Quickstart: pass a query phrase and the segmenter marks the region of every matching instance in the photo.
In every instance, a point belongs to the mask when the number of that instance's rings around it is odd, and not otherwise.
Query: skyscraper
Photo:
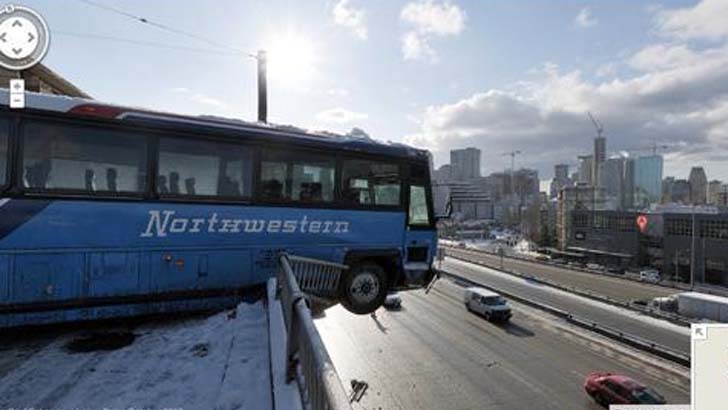
[[[577,182],[584,183],[589,185],[593,185],[593,167],[594,159],[593,155],[584,155],[578,157],[579,161],[579,181]]]
[[[694,205],[702,205],[707,203],[707,177],[703,167],[692,167],[689,175],[690,193],[690,202]]]
[[[606,138],[601,136],[594,138],[593,170],[592,173],[592,183],[594,186],[598,186],[600,182],[600,178],[599,174],[602,166],[606,159]]]
[[[554,168],[554,177],[551,183],[550,190],[550,198],[556,198],[559,192],[563,187],[571,185],[571,181],[569,177],[569,166],[566,164],[557,164]]]
[[[635,171],[634,175],[635,185],[635,191],[642,200],[651,204],[658,203],[661,199],[663,164],[663,159],[661,155],[652,155],[639,157],[635,160]]]
[[[481,176],[480,167],[480,161],[481,151],[476,148],[469,147],[464,149],[455,150],[451,150],[450,153],[451,176],[453,180],[463,180],[467,179],[478,178]]]
[[[603,189],[607,200],[611,200],[617,208],[624,210],[631,208],[633,206],[634,176],[634,160],[620,157],[607,159],[601,166],[600,179],[599,187]]]

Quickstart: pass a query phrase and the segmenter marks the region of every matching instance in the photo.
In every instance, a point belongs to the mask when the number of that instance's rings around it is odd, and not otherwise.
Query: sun
[[[263,48],[267,51],[268,71],[268,76],[271,82],[277,84],[302,86],[310,80],[315,70],[316,58],[316,53],[312,42],[305,35],[291,31],[273,36],[268,44]]]

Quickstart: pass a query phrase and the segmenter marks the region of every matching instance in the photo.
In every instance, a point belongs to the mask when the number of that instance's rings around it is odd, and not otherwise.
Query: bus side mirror
[[[445,207],[444,212],[445,213],[436,215],[436,220],[441,220],[450,218],[452,214],[452,202],[448,201]]]

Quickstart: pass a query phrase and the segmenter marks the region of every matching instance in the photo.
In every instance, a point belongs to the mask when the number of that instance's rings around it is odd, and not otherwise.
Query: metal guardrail
[[[348,266],[336,263],[309,258],[291,255],[287,255],[293,274],[296,279],[301,290],[307,294],[314,295],[321,298],[332,298],[336,296],[339,286],[341,275],[343,271],[348,269]]]
[[[296,274],[292,266],[299,262],[308,265],[321,265],[321,270],[312,269],[313,274],[299,275],[314,284],[330,284],[319,277],[318,273],[322,272],[336,264],[282,254],[279,258],[277,277],[278,297],[281,301],[287,332],[287,369],[286,380],[290,383],[295,379],[298,383],[304,410],[352,410],[348,397],[320,336],[314,324],[306,296],[299,286]]]

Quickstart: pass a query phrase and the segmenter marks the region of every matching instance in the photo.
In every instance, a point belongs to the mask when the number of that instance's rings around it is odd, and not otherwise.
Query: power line
[[[136,15],[117,8],[90,0],[78,0],[89,5],[115,13],[134,20],[138,22],[152,26],[165,31],[195,39],[217,47],[228,49],[247,56],[249,57],[256,58],[256,54],[234,47],[230,45],[211,40],[207,38],[199,36],[195,34],[171,27],[164,24],[152,21],[142,16]]]
[[[184,51],[203,53],[225,56],[238,57],[241,53],[228,51],[222,51],[200,48],[179,46],[175,45],[155,42],[151,42],[131,39],[104,35],[85,33],[79,33],[54,30],[51,32],[55,35],[59,35],[99,40],[110,41],[152,47]]]

